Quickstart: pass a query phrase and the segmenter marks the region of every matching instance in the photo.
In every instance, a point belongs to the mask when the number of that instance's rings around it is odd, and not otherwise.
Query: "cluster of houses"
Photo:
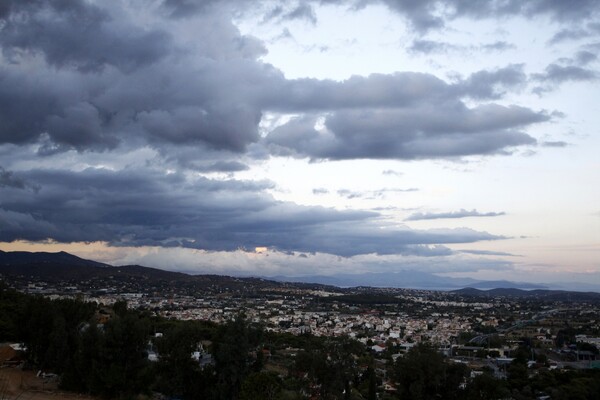
[[[126,300],[130,308],[148,310],[162,317],[183,320],[205,320],[220,324],[235,318],[242,312],[252,322],[261,324],[269,331],[298,335],[309,334],[316,336],[347,336],[362,342],[376,354],[399,357],[413,345],[424,341],[435,344],[446,356],[488,360],[493,358],[498,366],[510,359],[521,338],[528,338],[558,366],[569,362],[594,364],[598,355],[592,351],[579,349],[576,343],[570,343],[557,350],[557,333],[566,326],[579,327],[592,324],[598,332],[600,328],[600,311],[597,304],[568,309],[549,303],[541,308],[538,304],[503,298],[466,299],[441,292],[413,291],[388,291],[401,300],[398,304],[353,305],[335,301],[340,293],[321,290],[290,288],[269,289],[264,295],[238,296],[221,291],[214,295],[205,293],[204,297],[173,294],[166,296],[141,292],[123,292],[116,289],[74,293],[76,287],[68,287],[66,291],[46,295],[50,297],[76,297],[108,306],[118,300]],[[588,344],[599,348],[600,338],[581,334],[576,336],[576,342]],[[460,334],[482,330],[489,331],[466,344]],[[194,356],[200,363],[209,363],[210,357],[204,346]],[[487,339],[493,335],[502,343],[491,343]],[[150,346],[149,359],[154,360],[157,356]],[[34,291],[47,286],[36,284]],[[507,320],[513,325],[507,329]]]

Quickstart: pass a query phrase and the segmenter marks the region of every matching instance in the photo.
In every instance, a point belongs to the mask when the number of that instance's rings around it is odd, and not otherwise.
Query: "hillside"
[[[80,290],[108,290],[167,294],[172,293],[195,295],[199,292],[216,293],[233,293],[252,295],[256,292],[275,291],[285,289],[324,289],[330,291],[344,292],[343,287],[379,287],[412,288],[433,290],[458,289],[451,292],[460,296],[479,297],[524,297],[562,301],[583,301],[600,299],[600,293],[590,292],[576,292],[540,289],[540,285],[522,284],[503,281],[490,282],[440,277],[431,274],[403,271],[387,274],[345,274],[328,277],[315,276],[309,277],[279,277],[268,279],[248,277],[244,278],[219,275],[193,275],[137,265],[112,266],[107,264],[81,258],[65,252],[53,253],[5,252],[0,250],[0,278],[21,287],[46,284],[53,287],[76,287]]]
[[[218,275],[192,275],[136,265],[113,266],[80,258],[65,252],[49,253],[6,252],[0,251],[0,276],[3,280],[13,282],[18,286],[34,285],[44,283],[54,287],[67,286],[75,286],[89,290],[106,290],[112,288],[119,291],[144,292],[158,292],[163,293],[176,292],[180,294],[194,294],[200,291],[215,293],[225,292],[250,294],[257,291],[274,290],[284,288],[314,289],[327,288],[332,291],[336,288],[318,284],[277,282],[260,278],[241,278]]]
[[[470,287],[452,291],[450,292],[461,296],[474,297],[500,297],[523,298],[539,299],[549,301],[573,301],[577,302],[582,301],[600,301],[600,293],[592,292],[577,292],[557,290],[543,290],[539,289],[531,290],[525,290],[514,288],[498,288],[487,290],[482,290],[475,288]]]

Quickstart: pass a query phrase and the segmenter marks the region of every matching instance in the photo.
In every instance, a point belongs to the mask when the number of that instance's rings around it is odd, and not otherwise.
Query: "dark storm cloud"
[[[236,172],[248,170],[249,166],[245,164],[235,161],[218,161],[211,164],[206,165],[202,166],[198,166],[196,169],[202,172]]]
[[[562,0],[542,0],[538,1],[504,0],[477,1],[461,0],[422,0],[418,1],[408,0],[353,0],[349,1],[331,0],[302,0],[295,2],[275,2],[275,7],[271,1],[266,5],[245,0],[224,0],[218,2],[214,0],[164,0],[163,5],[174,17],[184,17],[201,13],[217,4],[221,5],[225,4],[239,12],[256,12],[256,8],[264,8],[263,12],[270,18],[279,18],[290,13],[290,9],[295,10],[304,18],[313,21],[314,14],[308,11],[315,4],[334,4],[353,10],[359,10],[370,4],[383,4],[391,10],[406,18],[414,30],[424,33],[428,31],[445,27],[446,21],[460,18],[483,19],[498,19],[513,16],[521,16],[529,18],[546,15],[559,22],[568,23],[576,22],[579,26],[582,21],[593,20],[598,13],[598,4],[596,0],[580,0],[574,3]]]
[[[291,10],[283,15],[283,19],[293,20],[297,19],[301,20],[305,20],[312,23],[312,24],[316,24],[317,20],[315,12],[313,8],[310,4],[305,3],[301,3]]]
[[[38,138],[45,129],[44,121],[47,117],[61,108],[62,84],[55,85],[56,80],[36,79],[30,75],[28,80],[26,74],[7,68],[0,67],[0,142],[5,143],[23,143]]]
[[[479,154],[493,154],[504,153],[510,147],[537,143],[534,138],[516,129],[536,122],[546,121],[549,117],[521,107],[507,107],[491,104],[468,109],[464,104],[455,102],[445,102],[438,104],[423,104],[414,107],[399,109],[353,110],[338,111],[327,116],[324,123],[329,132],[318,132],[314,127],[315,120],[307,117],[294,119],[273,131],[267,138],[276,154],[294,155],[316,159],[356,159],[361,158],[384,159],[414,159],[456,157]]]
[[[462,0],[445,1],[437,0],[407,1],[385,0],[374,0],[369,3],[384,3],[392,10],[397,12],[406,17],[417,31],[423,32],[434,29],[443,27],[446,19],[464,18],[464,17],[477,19],[488,18],[500,18],[508,16],[519,16],[532,17],[540,15],[548,15],[556,21],[567,22],[580,22],[592,18],[598,14],[598,4],[596,0],[581,0],[575,4],[561,0],[533,1],[509,0],[476,1]]]
[[[161,27],[149,32],[117,15],[118,11],[96,4],[72,2],[61,7],[33,2],[8,12],[0,41],[4,51],[19,51],[14,64],[6,64],[0,71],[0,143],[40,143],[39,154],[52,154],[69,149],[103,151],[121,146],[149,145],[159,150],[169,146],[198,148],[203,154],[211,151],[244,154],[251,145],[262,142],[258,126],[265,112],[297,113],[302,116],[267,136],[265,142],[274,154],[306,156],[317,159],[372,158],[407,159],[457,157],[474,154],[507,154],[510,147],[535,143],[534,139],[518,130],[531,124],[547,120],[547,116],[527,109],[490,105],[467,109],[461,98],[494,99],[521,84],[521,67],[513,65],[494,71],[481,71],[451,85],[430,74],[417,73],[375,74],[365,77],[354,76],[342,82],[312,79],[287,80],[280,71],[257,60],[265,51],[264,45],[255,38],[242,35],[231,22],[230,15],[214,5],[201,6],[194,34],[204,39],[193,43],[193,49],[164,48],[171,40]],[[314,118],[312,114],[325,116],[330,138],[315,134],[310,125]],[[24,70],[19,65],[35,60],[40,51],[49,65]],[[498,113],[513,123],[493,128],[485,119],[495,120]],[[212,163],[187,162],[191,169],[206,170]],[[82,43],[73,43],[53,36],[57,31]],[[86,28],[70,22],[72,18],[81,18],[90,25]],[[192,2],[170,2],[164,7],[191,6]],[[149,46],[151,58],[135,53]],[[445,133],[432,126],[432,121],[440,126],[449,123]],[[113,43],[114,52],[105,54],[105,43]],[[458,117],[467,121],[460,127],[453,126]],[[94,37],[92,49],[82,45],[92,40],[86,34]],[[357,121],[361,130],[351,127]]]
[[[570,40],[576,40],[586,38],[600,34],[600,23],[591,22],[584,26],[583,27],[579,26],[572,28],[566,28],[561,30],[555,34],[553,36],[549,41],[550,44],[554,44]]]
[[[242,33],[233,25],[231,9],[243,10],[255,3],[178,0],[169,0],[138,15],[128,8],[132,3],[30,0],[0,2],[0,148],[23,148],[32,154],[16,169],[17,157],[4,157],[0,177],[0,241],[53,239],[62,242],[103,240],[115,245],[183,246],[211,250],[234,250],[240,247],[270,246],[284,251],[327,252],[344,256],[368,253],[393,254],[439,254],[434,245],[502,239],[491,234],[464,229],[440,231],[420,231],[381,225],[378,212],[340,211],[319,207],[306,207],[274,200],[267,192],[275,187],[272,182],[202,179],[197,172],[234,172],[246,170],[252,161],[277,154],[318,159],[388,158],[393,159],[445,158],[487,154],[508,154],[513,147],[537,143],[524,130],[533,124],[551,119],[546,113],[516,106],[471,102],[497,99],[506,91],[519,87],[522,74],[519,65],[480,73],[449,83],[431,74],[409,72],[353,77],[343,81],[308,79],[287,80],[281,71],[259,60],[267,50],[260,40]],[[138,149],[149,149],[157,154],[143,167],[80,170],[86,165],[104,165],[102,158],[123,157]],[[441,26],[444,22],[432,13],[434,2],[397,4],[421,27]],[[272,132],[259,132],[259,124],[266,112],[298,115]],[[310,3],[298,2],[283,10],[280,17],[312,17]],[[75,149],[86,162],[75,165],[79,172],[58,169],[64,152],[66,166]],[[56,160],[56,169],[44,168]],[[96,162],[87,163],[88,157],[96,157]],[[325,129],[314,129],[317,122]]]
[[[550,44],[554,44],[569,40],[574,40],[584,38],[590,36],[590,34],[587,30],[579,28],[580,29],[564,29],[560,31],[553,35],[553,36],[549,41]]]
[[[170,16],[176,18],[184,18],[193,16],[198,13],[204,12],[208,9],[222,2],[222,0],[163,0],[163,7],[168,11]]]
[[[10,238],[21,238],[32,241],[39,241],[48,239],[48,238],[60,235],[60,230],[57,226],[42,220],[37,219],[29,213],[21,213],[6,210],[0,206],[0,241],[5,241],[16,240]],[[73,238],[73,241],[78,240]]]
[[[411,221],[423,220],[444,219],[451,219],[471,217],[489,217],[502,216],[506,214],[503,212],[493,212],[481,213],[474,209],[470,210],[461,209],[461,210],[453,212],[439,213],[414,213],[404,220]]]
[[[404,15],[412,25],[415,30],[424,32],[430,30],[443,27],[444,25],[444,18],[434,12],[436,5],[434,1],[404,1],[382,0],[381,3],[385,4],[392,10]],[[375,1],[372,3],[379,3],[379,1]]]
[[[586,65],[597,60],[598,58],[597,54],[594,53],[589,51],[583,50],[578,52],[577,52],[575,56],[575,61],[580,65]]]
[[[141,127],[146,134],[150,142],[159,144],[163,142],[182,145],[191,144],[207,144],[216,149],[228,149],[233,151],[242,152],[247,144],[254,142],[258,139],[257,127],[261,117],[261,112],[251,106],[231,104],[226,106],[222,109],[218,108],[209,111],[201,107],[181,107],[171,110],[156,110],[140,112],[137,117]]]
[[[82,71],[96,71],[108,65],[130,72],[139,67],[156,61],[167,53],[170,45],[169,35],[162,31],[147,31],[132,24],[130,20],[124,21],[115,20],[109,13],[87,2],[80,1],[32,2],[25,1],[13,6],[5,13],[1,30],[0,41],[4,55],[10,58],[18,58],[21,52],[41,53],[49,64],[56,67],[72,66]]]
[[[125,170],[117,172],[100,169],[88,169],[80,172],[49,170],[33,170],[22,174],[26,179],[40,186],[39,192],[32,194],[15,187],[1,187],[2,201],[0,208],[0,241],[53,239],[60,242],[81,241],[107,241],[114,245],[135,245],[181,246],[212,250],[234,250],[240,247],[268,246],[285,251],[324,252],[345,256],[368,253],[395,254],[427,252],[418,246],[450,243],[465,243],[482,240],[494,240],[502,237],[466,229],[421,231],[394,228],[382,229],[375,221],[377,213],[362,211],[339,211],[322,207],[309,207],[277,201],[263,191],[272,185],[268,182],[255,182],[232,180],[220,181],[203,178],[188,179],[180,173],[167,174],[142,170]]]
[[[449,99],[454,95],[452,87],[440,79],[430,74],[407,72],[390,74],[372,74],[366,77],[360,76],[353,76],[346,80],[341,82],[330,80],[300,79],[284,81],[277,91],[272,93],[264,99],[269,108],[282,111],[315,111],[367,107],[381,107],[406,106],[423,101],[441,101],[445,99]]]
[[[600,42],[591,42],[593,43],[589,43],[584,46],[583,47],[597,55],[600,53]]]
[[[515,45],[512,44],[505,41],[497,41],[495,42],[481,45],[480,48],[485,51],[504,51],[506,50],[515,48]]]
[[[547,66],[544,73],[533,74],[532,76],[535,80],[555,84],[559,84],[568,81],[592,81],[598,79],[598,74],[596,71],[576,66],[564,66],[553,63]]]
[[[187,18],[195,16],[199,14],[206,13],[219,7],[228,9],[238,15],[246,13],[263,13],[263,21],[273,20],[280,22],[295,20],[303,20],[315,24],[317,21],[316,14],[313,7],[313,2],[309,1],[286,2],[260,2],[244,0],[164,0],[162,6],[168,13],[168,15],[174,18]]]
[[[58,77],[50,78],[47,74],[18,73],[9,68],[0,68],[0,142],[20,144],[30,142],[41,139],[42,135],[48,135],[55,145],[66,145],[65,149],[72,147],[82,150],[87,149],[103,149],[115,147],[119,141],[116,132],[112,132],[104,119],[101,111],[91,103],[77,100],[73,93],[81,89],[72,90],[71,86],[77,81]]]
[[[352,77],[344,82],[322,81],[307,79],[292,81],[286,86],[287,100],[278,102],[280,109],[285,105],[310,112],[330,111],[324,115],[326,132],[318,132],[314,127],[318,116],[307,114],[296,118],[272,131],[265,139],[274,154],[325,159],[381,158],[404,159],[456,157],[478,154],[496,154],[507,153],[507,148],[535,143],[535,139],[518,130],[523,127],[548,120],[548,115],[520,107],[506,107],[492,104],[468,108],[460,98],[489,99],[499,98],[505,90],[521,86],[527,81],[521,65],[511,65],[494,71],[480,71],[450,85],[431,75],[415,73],[399,73],[388,75],[374,74],[367,77]]]
[[[426,54],[435,53],[444,53],[453,50],[457,49],[458,47],[449,43],[445,42],[436,41],[421,39],[415,39],[412,43],[408,50],[414,53],[422,53]]]
[[[524,64],[513,64],[506,67],[498,69],[494,71],[488,71],[484,70],[473,73],[467,79],[460,84],[462,88],[469,97],[482,99],[496,99],[502,97],[504,90],[516,88],[524,86],[527,81],[527,77],[523,70]]]
[[[277,102],[279,108],[286,106],[307,111],[330,111],[325,117],[326,133],[318,132],[314,128],[316,116],[306,115],[296,118],[271,132],[266,139],[274,154],[305,156],[315,159],[390,158],[403,159],[457,157],[469,155],[506,153],[506,148],[535,143],[535,139],[517,130],[528,125],[549,120],[546,114],[519,107],[507,107],[491,104],[469,109],[460,98],[492,99],[501,97],[504,90],[521,86],[527,81],[521,65],[511,65],[494,71],[479,71],[453,84],[448,84],[431,75],[415,73],[398,73],[390,75],[373,74],[367,77],[352,77],[344,82],[322,81],[311,79],[291,81],[286,85],[287,101]]]
[[[193,72],[186,68],[182,71],[170,71],[159,66],[131,76],[112,75],[98,76],[83,81],[80,76],[43,71],[25,74],[18,71],[12,66],[0,70],[0,122],[0,141],[7,143],[24,143],[38,140],[46,132],[53,143],[81,150],[111,148],[124,141],[139,140],[159,146],[164,143],[203,145],[215,149],[224,149],[239,152],[258,139],[257,126],[261,116],[258,106],[239,99],[226,86],[220,87],[217,80],[224,84],[228,74],[232,74],[231,81],[235,81],[235,69],[221,67],[220,62],[208,62],[204,69],[206,73],[193,84],[186,84]],[[244,83],[240,82],[239,91],[245,90]],[[163,87],[155,85],[156,80],[164,83]],[[261,77],[267,80],[268,72]]]
[[[531,74],[530,78],[532,82],[537,82],[539,86],[534,87],[532,91],[539,95],[553,90],[557,88],[562,84],[566,82],[575,82],[596,81],[600,76],[597,70],[590,66],[597,60],[600,47],[589,43],[570,57],[562,57],[550,64],[545,68],[544,72]]]
[[[515,47],[515,46],[504,41],[501,41],[473,46],[456,45],[451,43],[440,41],[435,41],[423,39],[415,39],[412,43],[408,50],[413,53],[421,53],[425,54],[457,52],[482,51],[488,52],[499,51],[504,51]]]
[[[147,35],[122,15],[114,24],[112,14],[89,3],[82,3],[83,11],[76,13],[78,2],[67,3],[72,7],[49,6],[45,3],[37,8],[35,2],[26,7],[20,7],[9,14],[1,27],[0,42],[3,52],[10,55],[12,61],[0,67],[0,143],[25,143],[40,140],[44,133],[50,138],[46,148],[59,151],[74,148],[80,151],[110,149],[124,143],[150,143],[159,148],[164,142],[185,145],[190,143],[213,149],[240,152],[258,139],[257,126],[262,114],[259,94],[275,74],[275,84],[283,79],[282,74],[271,67],[254,60],[265,51],[261,42],[251,37],[242,36],[226,15],[205,16],[212,24],[201,24],[197,29],[204,40],[197,43],[200,60],[187,60],[191,53],[166,44],[159,29]],[[89,27],[83,28],[69,20],[91,14]],[[139,53],[152,46],[157,57],[145,57]],[[53,37],[57,27],[69,40]],[[42,54],[48,65],[39,62],[38,54]],[[29,63],[37,67],[21,68]],[[87,37],[77,29],[85,29]],[[86,73],[93,68],[94,74]]]
[[[15,176],[12,171],[5,170],[1,165],[0,168],[0,187],[12,187],[20,189],[25,189],[26,184],[24,180]]]
[[[294,239],[294,248],[298,251],[308,252],[309,250],[334,254],[346,257],[361,254],[376,254],[385,255],[392,254],[415,255],[439,255],[439,249],[428,246],[443,243],[463,243],[475,240],[493,240],[502,239],[502,237],[487,234],[466,229],[462,229],[438,231],[395,230],[389,231],[347,222],[341,222],[317,231],[306,232],[306,235],[290,235],[286,232],[276,237],[273,243],[275,247],[281,247],[287,245]]]

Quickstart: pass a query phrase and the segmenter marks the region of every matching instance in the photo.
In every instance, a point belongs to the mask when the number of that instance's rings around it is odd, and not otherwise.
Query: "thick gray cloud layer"
[[[415,39],[412,43],[408,50],[413,53],[421,53],[425,54],[457,52],[482,51],[489,52],[502,51],[514,48],[514,46],[504,41],[498,41],[491,43],[487,43],[474,46],[470,46],[458,45],[447,42],[422,39]]]
[[[390,8],[406,16],[412,23],[416,29],[423,31],[443,27],[445,19],[450,19],[463,17],[472,18],[494,18],[519,15],[529,17],[540,15],[548,15],[559,21],[579,21],[587,19],[598,13],[598,3],[594,0],[586,0],[578,1],[575,7],[572,3],[559,0],[522,1],[518,0],[467,1],[461,0],[446,1],[436,0],[412,1],[381,0]]]
[[[453,84],[449,84],[429,74],[409,73],[398,73],[391,75],[374,74],[367,77],[353,77],[343,82],[308,80],[297,80],[289,83],[290,102],[295,102],[296,108],[319,114],[305,114],[272,131],[265,139],[275,154],[290,155],[315,159],[349,159],[362,158],[385,159],[411,159],[457,157],[479,154],[506,154],[512,147],[535,144],[536,140],[520,129],[529,125],[550,120],[547,114],[522,107],[487,104],[470,108],[462,101],[463,96],[475,99],[493,99],[501,97],[504,89],[523,85],[526,79],[521,65],[510,65],[494,71],[481,71]],[[318,117],[324,118],[325,131],[316,131],[315,126]]]
[[[22,189],[25,189],[26,185],[24,180],[14,176],[13,172],[5,170],[4,168],[0,166],[0,187],[10,187]]]
[[[430,74],[402,73],[351,78],[343,82],[311,79],[286,80],[281,72],[257,59],[266,50],[256,38],[241,35],[222,8],[206,5],[195,28],[202,41],[184,44],[169,32],[177,22],[162,19],[159,13],[154,24],[140,24],[117,5],[106,8],[86,2],[58,3],[17,3],[4,12],[0,41],[5,60],[0,70],[0,143],[28,143],[48,139],[41,152],[65,151],[69,149],[101,151],[121,146],[148,144],[160,150],[166,145],[192,146],[211,151],[246,152],[250,144],[262,142],[257,128],[265,112],[300,113],[306,115],[271,133],[265,141],[276,154],[291,154],[319,159],[370,158],[411,159],[506,153],[511,147],[535,143],[535,139],[520,130],[528,125],[548,120],[545,114],[525,108],[493,105],[466,107],[463,98],[487,100],[500,98],[505,90],[521,85],[525,78],[520,65],[513,65],[493,71],[480,71],[464,80],[449,84]],[[317,135],[310,125],[312,115],[325,116],[329,134]],[[191,7],[192,1],[169,5]],[[32,63],[38,67],[23,69],[24,65]]]
[[[312,23],[316,22],[313,6],[320,4],[333,4],[357,10],[372,4],[386,6],[392,11],[404,16],[413,28],[419,32],[424,32],[445,27],[447,21],[459,18],[482,19],[493,19],[517,16],[528,18],[539,16],[548,16],[555,21],[566,23],[573,22],[580,24],[586,20],[595,21],[594,17],[598,15],[598,4],[596,0],[579,0],[575,4],[562,0],[538,0],[534,1],[506,0],[473,1],[465,0],[344,0],[299,0],[295,1],[281,1],[267,2],[263,6],[267,18],[288,19],[303,19]],[[164,5],[173,17],[179,18],[202,12],[219,2],[212,0],[165,0]],[[239,12],[258,7],[256,2],[245,0],[225,0],[220,3],[226,3]]]
[[[537,74],[533,75],[535,79],[543,82],[547,82],[557,84],[569,81],[592,81],[598,79],[598,73],[592,70],[576,66],[563,66],[553,63],[546,68],[544,73]]]
[[[590,22],[584,28],[580,25],[570,28],[565,28],[556,33],[549,41],[550,44],[554,44],[566,41],[572,40],[576,40],[595,36],[600,35],[600,23],[596,22]]]
[[[424,231],[390,227],[384,228],[376,222],[377,213],[364,211],[341,211],[320,207],[307,207],[279,201],[264,193],[265,189],[272,187],[272,183],[232,180],[221,181],[202,178],[189,179],[178,173],[167,174],[142,170],[126,170],[118,172],[99,169],[87,169],[78,173],[54,170],[33,170],[23,174],[25,179],[38,185],[39,189],[33,194],[14,184],[4,188],[0,208],[0,241],[53,239],[61,242],[82,241],[106,241],[114,245],[132,245],[179,246],[211,250],[232,250],[265,246],[288,251],[322,252],[346,256],[369,253],[439,255],[440,248],[431,245],[501,239],[501,237],[468,229],[438,230]]]
[[[280,155],[325,160],[358,159],[439,159],[476,155],[509,154],[513,148],[537,143],[526,129],[551,118],[546,112],[498,101],[508,92],[526,84],[523,66],[514,64],[493,70],[486,70],[449,82],[431,74],[411,72],[352,77],[344,81],[309,79],[286,79],[282,72],[259,59],[267,51],[262,41],[240,32],[232,22],[234,12],[249,12],[255,2],[174,0],[151,4],[144,10],[134,8],[135,2],[13,0],[0,2],[0,148],[3,158],[0,173],[0,240],[106,241],[115,245],[183,246],[211,250],[234,250],[239,247],[270,246],[287,251],[324,252],[345,256],[368,253],[430,255],[448,254],[450,250],[438,245],[500,239],[494,235],[467,229],[422,231],[383,225],[375,212],[342,211],[275,201],[266,191],[273,189],[273,183],[200,178],[196,173],[245,171],[256,159]],[[404,15],[421,31],[443,25],[442,18],[548,14],[562,21],[591,15],[589,2],[563,10],[560,2],[452,2],[440,16],[438,1],[383,3]],[[105,159],[142,148],[158,153],[145,167],[122,165],[113,169],[94,169],[84,165],[44,169],[45,160],[74,153]],[[314,3],[302,1],[272,9],[267,17],[281,20],[302,19],[315,23]],[[296,115],[286,123],[262,133],[260,125],[266,113]],[[575,79],[576,73],[549,68],[539,81]],[[578,58],[593,63],[595,53],[590,49]],[[490,45],[490,49],[504,47],[500,42]]]
[[[534,138],[518,129],[523,126],[548,120],[547,115],[516,106],[484,105],[469,110],[463,103],[423,103],[407,109],[371,109],[339,111],[328,115],[325,119],[326,132],[320,132],[315,129],[316,118],[306,116],[294,119],[273,131],[266,139],[276,154],[306,156],[316,159],[355,159],[360,158],[383,159],[415,159],[457,157],[470,155],[507,153],[511,147],[537,143]]]
[[[110,16],[107,12],[92,4],[81,1],[57,1],[53,2],[39,1],[13,2],[7,6],[0,41],[4,53],[8,58],[17,57],[20,52],[41,53],[49,65],[56,67],[72,66],[83,72],[97,71],[107,66],[113,66],[127,72],[156,61],[167,53],[170,44],[169,35],[163,31],[146,30],[135,25],[129,20],[120,20]]]

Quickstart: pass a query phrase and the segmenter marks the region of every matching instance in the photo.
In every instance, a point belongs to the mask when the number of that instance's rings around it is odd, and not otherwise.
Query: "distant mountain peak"
[[[63,264],[67,263],[73,266],[88,267],[92,266],[97,267],[110,267],[110,265],[90,260],[84,259],[64,251],[54,252],[45,252],[7,251],[0,251],[0,264],[9,265],[16,265],[38,263],[46,264],[51,263],[56,263]]]
[[[536,290],[548,289],[548,285],[501,280],[491,281],[480,281],[469,278],[453,278],[420,271],[408,270],[398,270],[390,273],[371,272],[359,274],[337,274],[329,276],[283,276],[251,278],[229,277],[222,275],[210,275],[215,279],[264,279],[295,284],[309,284],[335,286],[339,288],[352,287],[398,288],[432,290],[461,290],[489,294],[496,290],[504,291],[515,290],[514,294],[525,293],[535,294]],[[142,277],[151,277],[167,281],[182,281],[194,279],[199,280],[210,280],[209,275],[193,275],[156,268],[151,268],[138,265],[132,265],[115,267],[111,265],[81,258],[65,251],[53,252],[29,252],[19,251],[9,252],[0,250],[0,273],[10,272],[24,274],[26,269],[32,275],[40,274],[46,276],[57,274],[61,271],[68,276],[75,277],[110,274],[133,275]],[[593,285],[589,285],[584,289],[588,291],[600,292],[600,288]],[[584,284],[571,283],[569,290],[583,290],[578,287]],[[553,288],[566,289],[562,285],[554,284]]]

